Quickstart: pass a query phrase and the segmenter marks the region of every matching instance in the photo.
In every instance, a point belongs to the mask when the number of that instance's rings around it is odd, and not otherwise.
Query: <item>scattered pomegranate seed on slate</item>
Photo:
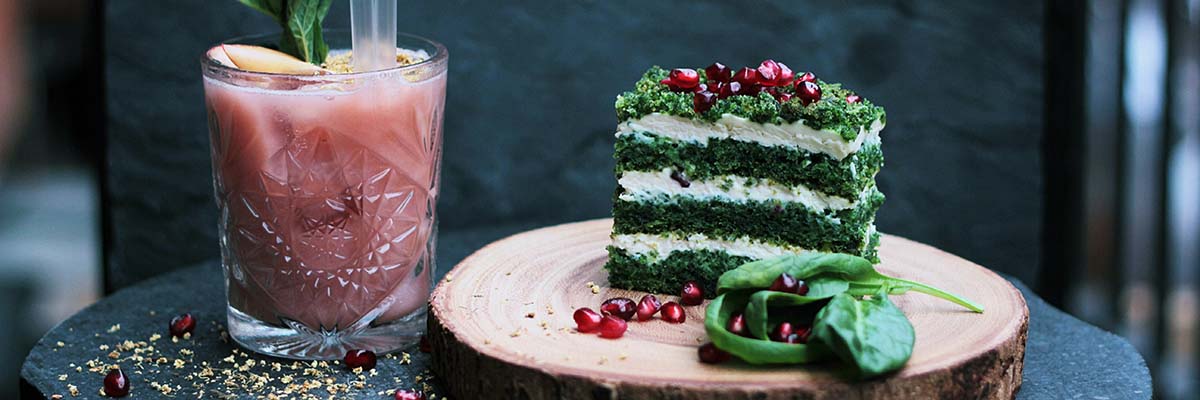
[[[855,94],[849,94],[851,95],[847,95],[845,99],[847,103],[852,104],[858,103],[861,102],[861,97]]]
[[[778,63],[773,60],[768,60],[763,61],[757,69],[759,79],[758,80],[759,84],[766,86],[775,86],[779,77],[781,70]]]
[[[612,298],[604,301],[601,306],[601,313],[606,316],[613,315],[627,321],[631,319],[636,314],[636,304],[630,299],[621,297],[619,298]]]
[[[732,79],[734,81],[740,83],[744,86],[754,85],[758,84],[759,78],[757,70],[748,67],[744,67],[736,73],[735,73]]]
[[[426,399],[425,395],[421,392],[412,391],[406,390],[397,390],[394,396],[394,400],[424,400]]]
[[[348,369],[362,368],[364,371],[373,369],[377,363],[377,358],[374,352],[367,350],[356,349],[354,350],[349,350],[345,355],[343,360]]]
[[[698,74],[694,69],[678,68],[671,71],[668,78],[676,85],[682,88],[688,89],[696,87],[700,83]]]
[[[742,95],[742,84],[738,82],[734,81],[722,85],[717,89],[719,99],[723,99],[731,96]]]
[[[731,358],[732,355],[718,348],[711,342],[703,345],[698,348],[698,354],[701,362],[709,364],[717,364],[725,362]]]
[[[670,177],[678,183],[681,187],[686,188],[690,186],[690,181],[685,174],[677,170],[672,170]]]
[[[791,275],[785,272],[780,275],[771,285],[768,290],[789,293],[796,293],[799,286],[798,281]]]
[[[662,303],[653,295],[647,294],[639,301],[637,309],[637,317],[638,321],[646,321],[651,319],[655,313],[657,313],[662,306]]]
[[[795,292],[797,294],[803,296],[807,295],[809,291],[809,286],[802,280],[798,280],[798,285]]]
[[[718,62],[716,62],[705,68],[706,76],[709,80],[720,82],[729,82],[732,77],[732,70],[726,66]]]
[[[599,329],[602,316],[591,309],[586,307],[578,309],[574,312],[573,317],[577,325],[577,331],[584,333],[588,333],[593,332]]]
[[[732,333],[742,336],[746,337],[750,337],[750,333],[747,328],[745,318],[743,314],[739,313],[733,315],[729,321],[727,325],[727,330]]]
[[[683,323],[686,319],[686,314],[682,306],[675,302],[667,302],[661,308],[661,320],[671,323]]]
[[[798,82],[815,82],[816,78],[814,74],[810,72],[805,72],[798,78]]]
[[[708,111],[715,105],[718,98],[717,95],[707,91],[703,91],[694,94],[693,101],[693,105],[694,111],[698,114],[702,114]]]
[[[701,304],[703,300],[703,291],[695,281],[688,281],[683,286],[681,292],[681,303],[684,305],[692,306]]]
[[[424,353],[431,353],[431,346],[425,334],[420,337],[418,349]]]
[[[809,81],[798,81],[796,85],[796,96],[800,98],[803,104],[807,105],[819,100],[821,97],[821,88],[816,83]]]
[[[778,342],[785,342],[789,339],[787,338],[794,333],[794,331],[791,323],[787,322],[782,322],[768,335],[770,340]]]
[[[104,379],[103,384],[105,395],[116,398],[127,396],[130,392],[131,386],[128,378],[121,369],[113,369],[108,372]]]
[[[605,317],[600,321],[599,335],[605,338],[614,339],[622,337],[627,328],[627,323],[623,320],[614,316],[610,315]]]
[[[175,337],[181,337],[188,333],[193,332],[196,325],[196,321],[189,313],[185,313],[172,318],[169,324],[169,334]]]
[[[783,86],[789,84],[794,80],[795,76],[794,72],[788,67],[782,63],[778,63],[779,69],[780,67],[780,72],[777,78],[777,86]]]

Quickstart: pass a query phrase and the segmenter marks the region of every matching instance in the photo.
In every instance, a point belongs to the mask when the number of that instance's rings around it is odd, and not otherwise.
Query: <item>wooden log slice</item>
[[[525,232],[488,245],[457,265],[438,286],[432,295],[428,334],[433,356],[433,369],[455,398],[586,399],[836,399],[865,398],[1013,398],[1020,385],[1029,313],[1021,293],[1007,281],[985,268],[932,247],[898,237],[884,235],[880,248],[880,272],[925,282],[971,298],[987,307],[984,314],[974,314],[945,301],[915,292],[891,298],[906,314],[916,330],[916,345],[909,363],[895,374],[859,383],[838,375],[836,364],[793,366],[754,366],[737,361],[716,365],[698,363],[697,347],[707,341],[703,326],[704,306],[688,307],[686,324],[670,324],[657,319],[640,323],[632,320],[623,339],[610,340],[575,331],[571,312],[580,307],[597,308],[603,300],[613,297],[640,298],[643,293],[609,288],[604,265],[612,220],[606,219],[567,224]],[[676,300],[675,295],[659,296],[663,301]],[[597,293],[588,287],[589,281],[599,286]]]

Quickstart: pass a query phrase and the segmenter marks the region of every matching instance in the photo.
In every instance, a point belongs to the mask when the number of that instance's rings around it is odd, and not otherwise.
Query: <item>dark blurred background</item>
[[[1153,371],[1158,398],[1188,398],[1200,388],[1196,326],[1200,228],[1200,0],[931,1],[826,1],[726,2],[538,1],[401,3],[400,29],[444,42],[451,54],[440,215],[443,272],[485,240],[528,227],[608,216],[612,190],[613,99],[650,66],[704,66],[716,60],[737,67],[772,58],[847,85],[889,110],[884,139],[887,164],[878,180],[888,199],[879,216],[880,230],[929,243],[1024,281],[1050,302],[1087,321],[1125,336],[1141,351]],[[26,350],[43,332],[97,298],[151,276],[218,257],[207,133],[198,61],[204,48],[230,37],[277,30],[272,21],[231,0],[0,0],[0,115],[0,330],[0,376],[15,376]],[[336,0],[325,26],[348,27],[348,4]]]

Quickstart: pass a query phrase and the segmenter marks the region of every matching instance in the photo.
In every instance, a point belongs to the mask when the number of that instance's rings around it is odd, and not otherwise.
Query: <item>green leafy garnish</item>
[[[873,377],[901,368],[910,358],[915,337],[910,321],[887,297],[912,291],[924,293],[953,302],[975,312],[983,312],[983,307],[970,300],[922,283],[888,276],[877,272],[869,260],[848,254],[811,252],[750,262],[722,274],[717,283],[717,298],[708,306],[705,323],[706,331],[715,346],[753,364],[807,363],[835,357],[855,368],[861,378]],[[770,341],[767,336],[772,326],[795,319],[797,315],[812,322],[812,330],[806,344],[789,344]],[[809,290],[805,295],[766,290],[784,272],[805,282]],[[743,337],[725,330],[728,322],[735,313],[743,313],[751,337]]]
[[[280,39],[279,50],[315,65],[319,65],[324,62],[329,50],[323,38],[321,26],[333,0],[238,0],[243,4],[270,16],[280,25],[283,31]]]

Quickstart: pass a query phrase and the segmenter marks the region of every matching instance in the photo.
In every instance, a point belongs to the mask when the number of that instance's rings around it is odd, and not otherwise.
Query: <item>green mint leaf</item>
[[[300,59],[319,66],[323,62],[328,52],[328,47],[324,42],[321,30],[321,25],[333,0],[288,0],[287,5],[287,19],[285,27],[285,40],[289,34]]]
[[[901,368],[910,359],[915,339],[915,331],[906,316],[888,299],[885,289],[863,301],[844,293],[836,295],[817,315],[812,332],[810,342],[814,339],[822,343],[845,363],[855,366],[863,379],[887,373]]]

